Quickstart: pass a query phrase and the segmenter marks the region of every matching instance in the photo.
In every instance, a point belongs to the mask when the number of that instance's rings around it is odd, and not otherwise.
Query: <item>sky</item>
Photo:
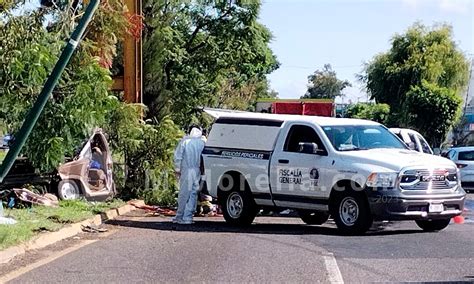
[[[268,76],[272,88],[278,92],[280,98],[299,98],[307,90],[307,77],[317,69],[321,69],[325,63],[331,64],[338,77],[350,81],[353,86],[344,90],[345,98],[338,98],[336,102],[349,102],[366,101],[367,97],[362,85],[357,81],[355,75],[362,72],[364,62],[371,60],[376,54],[387,51],[390,47],[390,41],[394,34],[403,32],[414,23],[418,21],[429,26],[439,23],[447,23],[453,27],[454,39],[460,49],[470,58],[474,53],[474,0],[263,0],[260,21],[272,31],[274,37],[271,43],[271,47],[281,64],[280,68]]]

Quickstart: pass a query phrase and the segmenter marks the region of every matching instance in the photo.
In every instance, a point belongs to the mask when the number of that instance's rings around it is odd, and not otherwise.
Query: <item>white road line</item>
[[[323,256],[323,257],[326,268],[328,275],[328,279],[330,283],[344,283],[344,281],[342,275],[340,271],[335,257],[333,253],[329,253]]]
[[[53,255],[21,268],[6,274],[7,275],[0,276],[0,283],[5,283],[14,279],[30,271],[49,263],[63,256],[95,242],[99,240],[85,240],[74,246],[70,247],[66,249],[53,254]]]

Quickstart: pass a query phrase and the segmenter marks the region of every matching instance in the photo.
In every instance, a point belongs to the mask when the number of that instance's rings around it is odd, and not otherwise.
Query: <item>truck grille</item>
[[[438,169],[407,169],[403,171],[400,175],[400,188],[404,190],[445,190],[454,188],[458,183],[457,177],[457,173],[455,168],[442,168]]]

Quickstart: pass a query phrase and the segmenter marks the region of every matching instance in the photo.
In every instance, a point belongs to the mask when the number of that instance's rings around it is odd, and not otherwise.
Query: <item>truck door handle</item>
[[[278,162],[282,164],[288,164],[289,162],[289,160],[285,159],[279,159]]]

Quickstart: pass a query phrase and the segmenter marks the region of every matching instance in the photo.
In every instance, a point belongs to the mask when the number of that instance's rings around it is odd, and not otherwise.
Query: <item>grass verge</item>
[[[0,225],[0,250],[27,241],[42,232],[56,231],[67,224],[79,222],[111,209],[117,208],[125,204],[122,200],[114,200],[110,202],[93,203],[80,200],[74,200],[72,201],[60,201],[60,206],[56,208],[41,206],[34,206],[30,208],[20,209],[4,210],[5,216],[14,218],[18,223],[14,225]]]

